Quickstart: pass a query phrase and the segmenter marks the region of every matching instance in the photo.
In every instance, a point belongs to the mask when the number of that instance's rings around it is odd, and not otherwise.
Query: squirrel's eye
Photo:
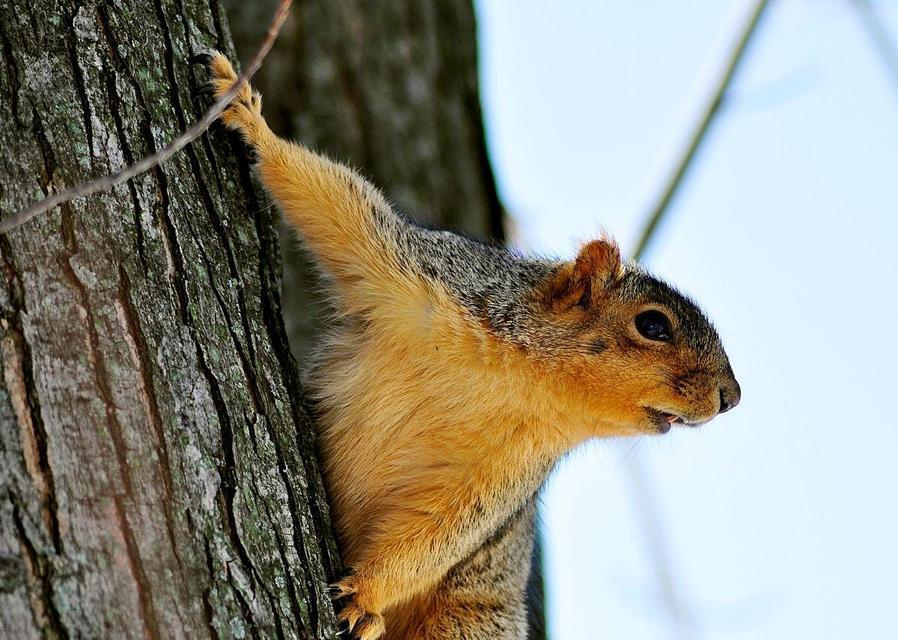
[[[665,342],[671,341],[673,336],[670,320],[664,313],[656,310],[650,310],[638,314],[635,319],[635,324],[637,329],[642,336],[650,340]]]

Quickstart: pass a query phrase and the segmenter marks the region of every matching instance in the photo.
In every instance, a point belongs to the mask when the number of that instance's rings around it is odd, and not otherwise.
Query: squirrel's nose
[[[733,379],[721,385],[719,392],[720,398],[720,404],[719,413],[723,413],[728,411],[735,407],[740,402],[741,396],[741,389],[738,383]]]

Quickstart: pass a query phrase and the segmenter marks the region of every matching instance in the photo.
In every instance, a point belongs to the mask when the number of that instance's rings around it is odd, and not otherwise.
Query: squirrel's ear
[[[589,307],[602,290],[617,279],[621,273],[621,257],[618,245],[612,239],[600,239],[588,242],[580,250],[575,260],[564,264],[553,276],[547,289],[548,303],[556,310],[565,310],[576,306]]]

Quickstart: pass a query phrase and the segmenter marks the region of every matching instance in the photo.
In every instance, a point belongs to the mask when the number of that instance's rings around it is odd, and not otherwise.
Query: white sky
[[[654,270],[692,294],[716,321],[743,389],[742,405],[701,430],[625,442],[591,444],[564,462],[547,490],[543,517],[547,548],[548,611],[553,640],[679,638],[665,612],[630,479],[634,459],[646,470],[665,530],[678,591],[689,611],[682,637],[703,639],[898,638],[895,613],[898,573],[898,432],[896,380],[898,323],[898,93],[848,0],[774,0],[730,96],[647,261]],[[503,196],[528,247],[564,255],[603,225],[631,248],[645,213],[672,163],[751,4],[741,0],[538,1],[534,0],[479,0],[482,79],[492,157]],[[873,2],[898,43],[898,0]]]

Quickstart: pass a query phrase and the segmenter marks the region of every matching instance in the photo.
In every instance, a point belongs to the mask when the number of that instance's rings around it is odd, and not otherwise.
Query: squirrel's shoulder
[[[479,241],[451,231],[437,230],[410,224],[400,241],[400,251],[413,269],[425,277],[442,285],[468,312],[487,321],[494,329],[515,332],[519,311],[527,305],[533,294],[558,268],[560,263],[552,260],[523,256],[506,247]]]

